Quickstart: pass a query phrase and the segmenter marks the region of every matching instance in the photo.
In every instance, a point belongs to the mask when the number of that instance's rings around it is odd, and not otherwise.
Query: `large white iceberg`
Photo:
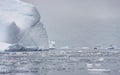
[[[44,48],[48,48],[48,39],[47,34],[45,28],[44,28],[42,23],[40,21],[40,16],[36,8],[32,5],[28,3],[24,2],[20,0],[6,0],[2,1],[2,0],[0,2],[0,35],[1,33],[0,38],[0,42],[2,42],[10,44],[20,44],[26,47],[32,47],[30,46],[35,47]]]

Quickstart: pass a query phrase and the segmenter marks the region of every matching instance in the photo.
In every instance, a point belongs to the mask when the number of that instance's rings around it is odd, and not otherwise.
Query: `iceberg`
[[[6,43],[2,42],[0,42],[0,52],[8,49],[11,45],[11,44]]]
[[[0,42],[4,42],[0,44],[6,43],[11,44],[18,44],[22,45],[26,47],[38,47],[43,49],[47,49],[49,48],[48,41],[48,37],[46,32],[46,28],[45,30],[44,26],[40,20],[40,15],[35,6],[28,3],[24,2],[20,0],[3,0],[5,1],[0,1],[0,30],[1,37],[0,38]]]
[[[53,41],[49,41],[49,49],[55,49],[56,48],[55,44],[57,44]]]

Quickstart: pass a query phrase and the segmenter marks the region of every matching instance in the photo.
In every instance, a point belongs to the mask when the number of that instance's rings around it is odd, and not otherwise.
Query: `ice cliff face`
[[[27,47],[31,46],[36,47],[44,48],[48,48],[48,39],[45,28],[44,28],[42,23],[40,21],[40,16],[36,8],[32,5],[24,2],[20,0],[3,0],[5,1],[0,1],[0,33],[2,36],[0,38],[0,42],[2,42],[12,44],[18,43],[23,45]]]
[[[36,25],[25,30],[22,34],[23,36],[20,37],[19,43],[24,45],[25,46],[35,47],[34,46],[44,49],[45,48],[48,48],[48,38],[45,28],[44,28],[42,23],[40,22],[39,21]]]

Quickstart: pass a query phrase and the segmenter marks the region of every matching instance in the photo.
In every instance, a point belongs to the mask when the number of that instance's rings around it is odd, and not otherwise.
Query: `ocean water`
[[[0,55],[0,75],[120,75],[120,50],[87,50],[75,49],[61,50],[57,49],[57,50],[44,51],[40,51],[22,52],[1,52]]]

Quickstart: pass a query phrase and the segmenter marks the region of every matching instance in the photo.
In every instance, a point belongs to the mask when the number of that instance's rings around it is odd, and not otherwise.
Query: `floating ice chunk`
[[[86,64],[87,68],[92,68],[93,66],[93,64],[88,64],[90,63]]]
[[[99,55],[103,54],[100,52],[95,53],[98,55]]]
[[[56,48],[55,45],[56,43],[53,41],[49,41],[49,48],[51,49],[55,49]]]
[[[80,50],[77,52],[81,53],[83,51]]]
[[[85,50],[89,49],[89,47],[82,47],[82,49],[86,49]]]
[[[101,67],[101,64],[95,64],[96,67]]]
[[[0,43],[0,51],[3,51],[8,49],[10,45],[11,46],[12,45],[7,43],[1,42]]]
[[[70,49],[69,46],[64,46],[62,47],[60,48],[62,49]]]
[[[100,61],[104,61],[104,58],[99,58],[96,60]]]
[[[88,71],[95,72],[110,72],[112,70],[108,69],[98,69],[94,68],[96,69],[88,69]]]

